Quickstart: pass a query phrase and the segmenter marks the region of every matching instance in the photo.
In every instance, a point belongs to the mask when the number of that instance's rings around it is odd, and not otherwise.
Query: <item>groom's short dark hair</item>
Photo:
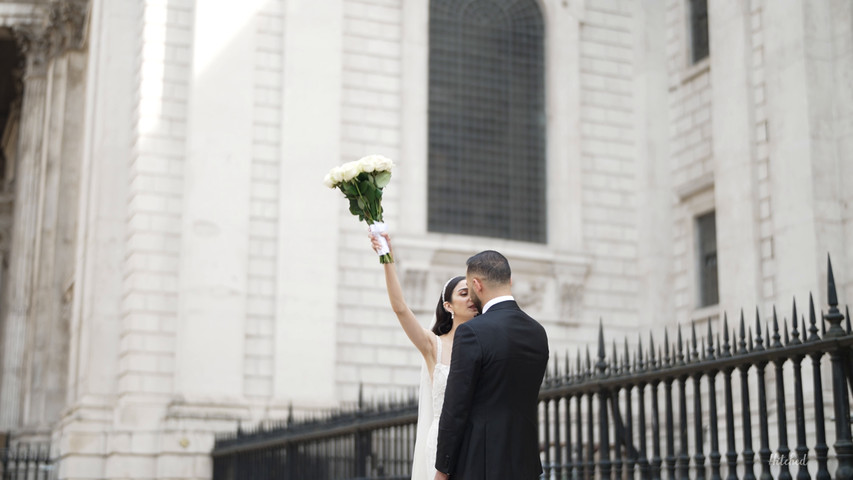
[[[504,285],[509,283],[511,278],[511,271],[508,260],[503,255],[496,251],[492,250],[486,250],[471,257],[466,261],[468,274],[481,276],[487,282],[498,285]]]

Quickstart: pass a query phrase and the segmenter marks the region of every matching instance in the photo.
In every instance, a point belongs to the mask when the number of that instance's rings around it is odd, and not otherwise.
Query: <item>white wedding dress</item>
[[[450,365],[441,363],[442,353],[442,340],[436,336],[437,347],[436,362],[431,381],[425,363],[422,368],[419,398],[419,407],[417,431],[412,470],[412,480],[433,480],[436,472],[435,465],[436,460],[438,429]]]

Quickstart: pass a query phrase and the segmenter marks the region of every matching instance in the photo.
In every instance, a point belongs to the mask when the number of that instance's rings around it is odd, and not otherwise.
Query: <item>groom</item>
[[[495,251],[484,251],[468,259],[466,276],[471,299],[481,314],[458,327],[455,335],[450,369],[439,427],[435,479],[472,480],[537,480],[542,472],[538,440],[538,393],[546,368],[549,355],[547,335],[543,327],[520,309],[511,294],[511,271],[507,258]]]

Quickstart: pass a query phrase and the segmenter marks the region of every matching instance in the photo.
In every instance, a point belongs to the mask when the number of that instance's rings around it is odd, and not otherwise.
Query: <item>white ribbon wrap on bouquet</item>
[[[376,253],[380,256],[390,253],[390,249],[388,244],[385,238],[380,234],[388,232],[387,225],[383,222],[377,222],[369,225],[369,230],[372,235],[377,239],[380,245],[380,250]]]

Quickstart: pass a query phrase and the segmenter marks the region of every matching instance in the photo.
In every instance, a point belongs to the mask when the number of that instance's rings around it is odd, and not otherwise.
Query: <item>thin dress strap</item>
[[[442,342],[440,336],[434,334],[436,339],[437,344],[437,348],[436,350],[437,354],[436,363],[440,365],[442,358]]]

